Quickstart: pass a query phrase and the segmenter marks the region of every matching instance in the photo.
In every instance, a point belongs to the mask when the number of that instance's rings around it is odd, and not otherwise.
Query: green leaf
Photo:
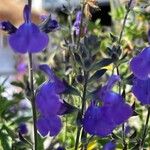
[[[15,81],[11,82],[11,85],[22,88],[23,90],[25,86],[24,85],[22,82],[18,82]]]
[[[70,94],[78,96],[81,96],[79,91],[77,89],[70,85],[64,80],[63,81],[65,85],[65,92],[64,90],[63,94]]]
[[[110,65],[113,61],[113,59],[109,58],[105,58],[101,60],[100,61],[95,63],[95,64],[92,65],[90,70],[94,70],[101,69],[103,67]]]
[[[105,73],[107,70],[108,69],[103,69],[96,71],[90,78],[88,81],[89,82],[95,81],[102,77]]]
[[[82,66],[82,63],[80,55],[78,53],[74,53],[74,56],[77,63],[81,66]]]
[[[0,131],[0,139],[1,145],[3,149],[1,150],[11,150],[9,143],[8,135],[1,130]]]

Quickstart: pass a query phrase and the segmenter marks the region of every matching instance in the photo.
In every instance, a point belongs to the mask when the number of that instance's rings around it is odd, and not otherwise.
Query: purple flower
[[[28,131],[27,127],[25,123],[21,123],[19,126],[19,132],[22,134],[27,134],[28,132]]]
[[[92,135],[96,135],[99,136],[104,137],[112,133],[113,129],[117,126],[114,125],[109,117],[105,112],[105,108],[104,110],[103,107],[99,107],[94,105],[95,104],[91,104],[86,111],[83,119],[83,127],[85,131]]]
[[[49,132],[50,134],[50,136],[54,136],[58,134],[61,128],[61,121],[58,115],[62,115],[67,112],[70,107],[62,100],[61,101],[60,95],[65,89],[65,87],[63,83],[54,73],[49,67],[48,65],[44,64],[42,65],[39,66],[39,67],[44,73],[48,75],[48,78],[49,80],[42,84],[39,88],[36,94],[36,107],[37,107],[39,111],[41,116],[38,120],[37,122],[37,126],[38,130],[42,136],[46,136]]]
[[[116,144],[113,142],[109,142],[105,144],[102,150],[115,150],[116,148]]]
[[[51,136],[55,136],[60,132],[62,125],[61,123],[61,119],[56,115],[52,116],[46,117],[41,116],[37,121],[37,128],[40,133],[43,137],[49,134]]]
[[[141,53],[140,53],[131,60],[130,65],[131,70],[136,77],[142,80],[145,80],[149,78],[150,70],[150,66],[149,68],[150,64],[150,47],[147,47],[143,49]]]
[[[106,112],[107,116],[109,116],[112,122],[116,125],[118,125],[124,122],[130,117],[132,116],[132,109],[130,105],[129,107],[129,105],[125,103],[125,101],[121,95],[117,93],[112,91],[112,88],[116,82],[120,80],[120,77],[116,75],[112,75],[108,81],[108,83],[103,87],[101,89],[98,93],[99,98],[102,100],[103,104],[103,108],[105,109],[105,114]]]
[[[11,47],[14,51],[20,53],[24,53],[28,52],[33,53],[39,52],[46,48],[46,47],[48,44],[49,39],[47,35],[45,33],[41,32],[38,26],[31,22],[31,10],[30,6],[26,5],[25,4],[24,11],[24,21],[25,21],[17,30],[17,31],[11,34],[10,35],[8,39]]]
[[[132,92],[139,101],[144,105],[149,105],[150,103],[150,79],[148,78],[147,80],[143,80],[136,78],[133,80],[133,83]]]
[[[86,131],[87,132],[93,135],[97,135],[102,137],[111,134],[111,133],[116,127],[122,123],[124,123],[128,118],[132,116],[132,107],[125,103],[125,102],[122,96],[119,94],[112,91],[112,88],[117,81],[120,80],[120,77],[116,75],[112,75],[114,76],[111,76],[106,85],[101,88],[98,92],[97,94],[103,103],[104,104],[100,107],[97,106],[93,104],[89,107],[85,113],[83,120],[83,126]]]

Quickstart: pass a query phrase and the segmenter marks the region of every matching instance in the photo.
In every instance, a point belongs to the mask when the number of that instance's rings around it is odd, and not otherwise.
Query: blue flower
[[[115,150],[116,148],[116,144],[113,142],[109,142],[105,144],[102,150]]]
[[[149,78],[150,70],[150,66],[149,68],[150,64],[150,47],[147,47],[143,49],[141,53],[140,53],[131,60],[130,65],[131,70],[136,77],[142,80],[145,80]]]
[[[114,125],[107,114],[106,114],[104,109],[102,108],[104,107],[99,107],[94,104],[91,104],[86,111],[83,119],[83,127],[85,131],[92,135],[96,135],[99,136],[104,137],[112,133],[113,129],[117,126],[114,126]]]
[[[114,129],[119,125],[125,122],[128,118],[132,116],[132,107],[125,103],[125,101],[121,95],[112,91],[112,88],[117,81],[121,79],[119,78],[121,77],[114,75],[110,77],[107,84],[100,89],[97,94],[101,100],[103,102],[101,107],[97,106],[96,103],[91,105],[90,106],[86,111],[83,120],[83,127],[86,131],[87,132],[93,135],[97,135],[103,137],[108,135],[111,134]]]
[[[15,32],[15,28],[12,25],[8,23],[6,25],[2,25],[7,28],[5,29],[8,30],[10,34],[11,33],[8,38],[9,44],[12,49],[16,52],[21,53],[27,53],[25,52],[34,53],[39,52],[46,48],[48,44],[49,39],[47,35],[43,32],[41,32],[38,26],[31,22],[31,10],[30,6],[26,5],[25,4],[24,11],[24,21],[25,21]]]
[[[48,77],[48,81],[44,82],[39,88],[37,91],[35,99],[36,99],[36,106],[38,110],[40,113],[40,117],[37,121],[37,128],[41,135],[44,136],[48,135],[49,134],[51,136],[55,136],[58,134],[62,127],[61,120],[59,117],[59,115],[63,115],[71,112],[75,109],[73,107],[64,101],[59,97],[61,96],[60,94],[65,90],[65,86],[63,82],[57,77],[49,66],[45,64],[41,65],[39,67]]]
[[[103,87],[101,89],[98,93],[100,99],[102,100],[103,104],[103,108],[105,109],[105,113],[109,116],[112,122],[116,125],[118,125],[124,122],[130,117],[132,116],[132,109],[130,105],[129,107],[129,105],[125,103],[125,101],[121,95],[117,93],[112,91],[112,88],[116,82],[120,80],[120,77],[116,75],[112,75],[108,81],[108,83]]]
[[[141,80],[137,78],[136,77],[133,81],[133,83],[132,92],[139,101],[144,105],[150,105],[150,81],[149,77],[147,80]]]

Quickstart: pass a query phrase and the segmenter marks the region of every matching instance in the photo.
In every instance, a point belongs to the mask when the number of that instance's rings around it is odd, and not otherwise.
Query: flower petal
[[[31,21],[31,7],[29,5],[25,5],[23,13],[24,17],[24,21],[27,23],[30,23]]]
[[[44,73],[48,75],[49,79],[54,85],[55,92],[58,94],[63,92],[65,90],[65,86],[63,82],[64,81],[62,81],[56,76],[52,70],[47,64],[42,64],[44,65],[40,65],[39,67]]]
[[[57,116],[43,117],[44,116],[40,117],[37,121],[37,128],[41,135],[44,136],[48,135],[49,132],[50,136],[56,136],[60,131],[62,126],[61,119]]]
[[[96,106],[91,105],[87,110],[85,113],[83,120],[83,127],[86,131],[87,132],[91,134],[92,135],[97,135],[103,137],[107,136],[107,135],[111,134],[111,133],[115,127],[114,125],[106,115],[102,106],[101,108]]]
[[[113,124],[118,125],[122,124],[123,123],[129,119],[130,116],[131,118],[132,114],[132,109],[128,104],[124,103],[117,103],[119,104],[115,103],[117,104],[110,106],[107,105],[106,107],[104,104],[103,108],[106,116],[109,116],[109,118],[112,122]]]
[[[149,69],[150,63],[150,47],[145,47],[147,48],[144,48],[142,52],[132,59],[130,63],[130,68],[135,76],[139,78],[140,79],[144,80],[148,78],[150,73],[150,67]]]
[[[48,45],[48,36],[44,33],[40,32],[39,28],[34,24],[32,23],[24,23],[24,24],[20,26],[16,33],[10,35],[9,38],[9,43],[12,48],[15,52],[24,53],[28,52],[33,53],[41,51]]]
[[[37,121],[37,125],[36,123],[37,127],[37,128],[40,133],[43,137],[47,135],[49,132],[49,125],[47,120],[43,117],[39,118]]]
[[[41,114],[45,116],[56,115],[60,108],[61,104],[59,96],[57,95],[56,94],[54,90],[53,85],[52,83],[44,83],[38,91],[36,95],[36,105],[38,109],[41,113]]]
[[[149,105],[150,103],[150,79],[145,80],[141,80],[137,78],[135,78],[133,82],[132,92],[140,102],[144,105]]]

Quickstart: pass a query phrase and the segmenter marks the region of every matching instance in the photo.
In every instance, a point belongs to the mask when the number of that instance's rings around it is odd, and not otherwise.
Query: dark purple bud
[[[59,25],[57,21],[53,19],[52,20],[50,15],[48,18],[47,16],[47,18],[39,27],[42,32],[48,33],[53,31],[59,28]]]
[[[21,123],[19,126],[19,132],[22,134],[27,134],[28,132],[28,131],[27,127],[25,123]]]
[[[10,34],[15,33],[17,29],[17,28],[8,21],[3,21],[1,22],[0,23],[0,29],[4,31],[7,31],[9,35]]]

